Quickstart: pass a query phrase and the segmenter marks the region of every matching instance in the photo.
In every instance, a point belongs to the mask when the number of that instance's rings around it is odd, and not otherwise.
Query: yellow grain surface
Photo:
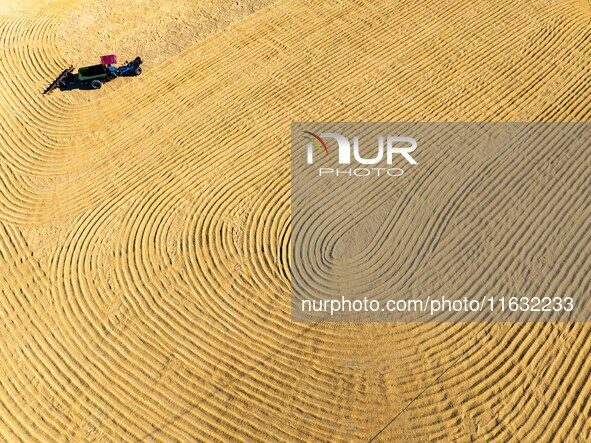
[[[294,0],[225,2],[76,0],[44,1],[3,1],[0,16],[0,440],[33,442],[318,441],[366,442],[395,417],[376,441],[590,441],[590,329],[583,325],[294,324],[290,320],[289,274],[287,267],[290,207],[290,122],[295,121],[473,121],[589,121],[590,113],[591,9],[588,0],[332,1]],[[94,64],[102,52],[115,52],[122,60],[140,55],[147,61],[141,77],[115,80],[97,91],[39,93],[67,64]],[[562,256],[556,265],[566,291],[569,284],[590,288],[588,220],[574,219],[570,227],[580,233],[571,258]],[[572,187],[590,187],[589,170],[577,170]],[[513,239],[523,248],[538,248],[534,236]]]

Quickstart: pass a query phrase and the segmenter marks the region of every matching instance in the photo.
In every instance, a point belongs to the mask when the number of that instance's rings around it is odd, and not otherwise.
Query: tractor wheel
[[[91,81],[90,86],[94,89],[100,89],[102,86],[102,82],[100,80],[96,80],[96,79]]]
[[[138,68],[135,68],[133,72],[135,76],[139,76],[142,72],[142,68],[140,67],[136,67]]]

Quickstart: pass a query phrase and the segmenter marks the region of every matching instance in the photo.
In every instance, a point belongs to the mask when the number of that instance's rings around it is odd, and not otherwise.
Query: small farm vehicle
[[[130,62],[126,61],[122,66],[116,67],[111,65],[116,62],[116,58],[113,54],[106,56],[102,56],[100,64],[79,68],[77,73],[73,73],[74,69],[72,66],[63,71],[45,91],[46,94],[51,92],[58,87],[80,86],[87,85],[94,89],[98,89],[102,87],[103,83],[122,76],[136,76],[142,73],[142,60],[139,56]]]

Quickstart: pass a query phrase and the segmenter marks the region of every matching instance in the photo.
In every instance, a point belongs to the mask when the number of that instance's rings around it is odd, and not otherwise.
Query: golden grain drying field
[[[591,6],[588,0],[392,0],[208,0],[1,0],[0,17],[0,442],[162,442],[215,441],[308,442],[429,441],[590,441],[591,329],[583,324],[303,324],[290,321],[289,241],[290,237],[290,122],[300,121],[590,121]],[[78,67],[97,63],[100,54],[115,52],[121,60],[139,55],[145,60],[142,76],[115,80],[97,91],[71,90],[41,95],[48,83],[71,62]],[[564,246],[573,256],[554,257],[558,282],[590,288],[588,218],[573,218],[569,224],[577,242]],[[523,232],[506,242],[535,255],[550,231]],[[580,191],[591,186],[589,169],[578,168],[569,185]],[[494,261],[506,263],[512,247],[495,248]],[[567,200],[549,195],[545,204],[560,210]],[[529,196],[537,190],[523,182],[519,194]],[[539,214],[533,206],[528,220],[534,225]],[[460,265],[447,264],[446,272],[461,272]],[[443,173],[430,180],[449,180]]]

